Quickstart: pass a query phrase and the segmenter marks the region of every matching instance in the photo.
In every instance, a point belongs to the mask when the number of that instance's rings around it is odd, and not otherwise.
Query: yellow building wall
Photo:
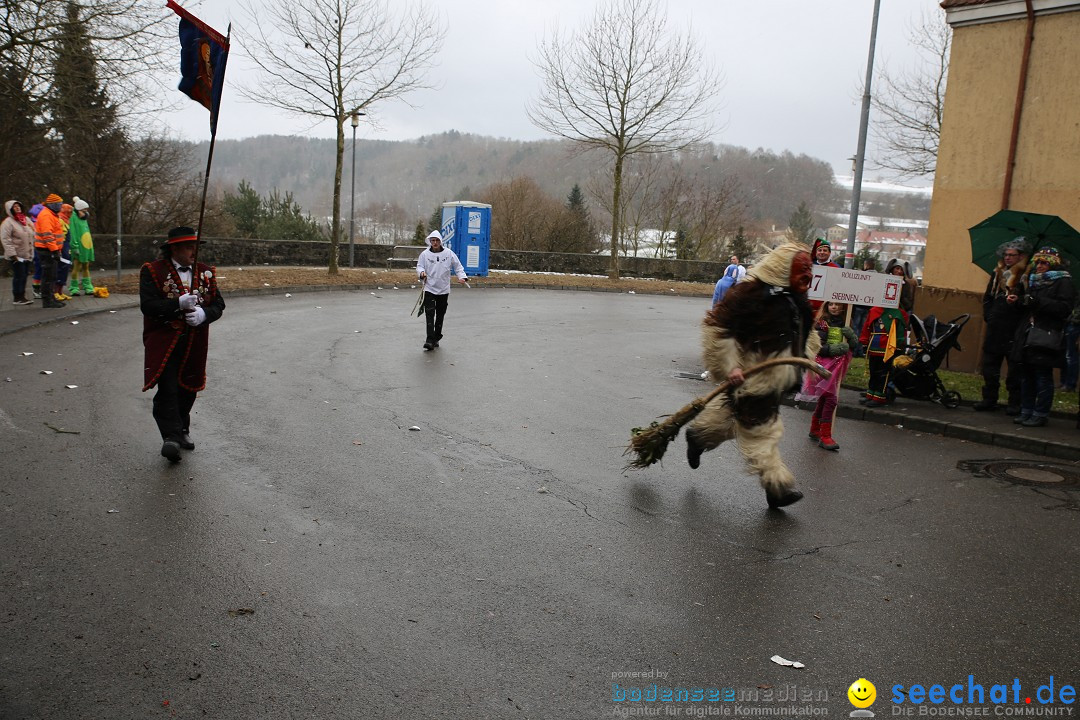
[[[971,262],[968,228],[1000,210],[1023,46],[1026,19],[959,27],[954,30],[927,244],[924,285],[916,306],[917,314],[949,319],[958,310],[972,313],[972,323],[965,332],[964,352],[953,358],[955,369],[975,370],[983,327],[979,300],[989,276]],[[1080,230],[1080,11],[1036,17],[1009,208],[1058,215]]]

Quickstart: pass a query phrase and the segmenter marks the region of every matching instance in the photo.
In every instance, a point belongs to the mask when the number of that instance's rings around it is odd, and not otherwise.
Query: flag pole
[[[211,134],[207,163],[204,178],[204,182],[200,207],[198,223],[196,230],[196,244],[193,256],[193,268],[192,291],[196,290],[198,286],[198,273],[196,269],[198,261],[198,250],[201,243],[201,235],[204,217],[209,177],[213,154],[216,136],[216,131]]]
[[[200,204],[199,217],[196,232],[196,244],[193,259],[193,268],[192,289],[193,293],[197,288],[199,283],[197,270],[198,254],[205,213],[208,186],[216,138],[217,116],[220,106],[218,105],[212,113],[211,120],[211,136]],[[228,48],[231,35],[231,22],[227,29],[224,47]],[[227,66],[227,52],[224,59]],[[224,79],[224,66],[221,73]]]

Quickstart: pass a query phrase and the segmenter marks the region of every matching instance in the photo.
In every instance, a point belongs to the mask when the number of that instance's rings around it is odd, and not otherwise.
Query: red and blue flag
[[[179,28],[179,37],[181,45],[181,78],[178,89],[209,110],[211,135],[215,135],[229,48],[228,38],[222,35],[171,0],[167,0],[167,7],[171,9],[180,17]]]

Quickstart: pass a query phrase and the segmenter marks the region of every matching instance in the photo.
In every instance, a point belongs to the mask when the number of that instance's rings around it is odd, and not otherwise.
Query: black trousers
[[[157,391],[153,400],[153,415],[163,440],[178,440],[190,429],[190,412],[198,394],[179,386],[179,373],[182,359],[186,351],[188,340],[186,334],[178,342],[165,366],[157,384]]]
[[[448,302],[448,294],[437,295],[424,291],[424,306],[426,321],[426,342],[433,343],[439,342],[443,337],[442,333],[443,321]]]
[[[39,248],[37,250],[41,266],[41,294],[43,307],[48,307],[53,305],[57,302],[54,295],[56,289],[57,275],[57,267],[60,253]]]
[[[26,283],[31,263],[18,261],[10,263],[13,275],[12,287],[13,299],[17,301],[25,298]]]
[[[892,365],[885,362],[883,354],[873,353],[868,353],[868,382],[867,397],[880,402],[887,400],[887,388],[891,373]]]
[[[1006,352],[987,350],[983,350],[981,361],[981,367],[984,384],[982,390],[983,399],[990,402],[996,403],[999,397],[1001,369],[1002,362],[1007,360],[1008,355]],[[1021,382],[1020,373],[1014,371],[1013,364],[1010,360],[1005,382],[1008,398],[1007,405],[1011,408],[1019,408],[1021,404]]]

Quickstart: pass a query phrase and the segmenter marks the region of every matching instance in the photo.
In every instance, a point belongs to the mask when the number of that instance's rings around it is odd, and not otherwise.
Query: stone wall
[[[607,276],[610,263],[610,255],[601,255],[502,250],[491,250],[489,264],[491,269],[516,271],[598,275]],[[646,258],[621,257],[619,263],[621,276],[714,283],[722,274],[727,263],[688,261]]]
[[[286,266],[327,266],[330,249],[328,242],[273,241],[246,239],[211,238],[200,248],[199,261],[222,266],[244,266],[263,265]],[[610,256],[600,255],[501,250],[495,249],[490,252],[489,267],[493,270],[598,275],[606,276],[610,262]],[[725,263],[622,257],[620,261],[620,276],[712,283],[723,273]],[[123,236],[121,240],[122,268],[133,269],[156,257],[162,237]],[[385,267],[387,258],[393,256],[393,245],[355,244],[354,249],[356,267]],[[109,271],[116,268],[116,236],[98,234],[94,237],[96,258],[93,264],[95,270]],[[348,267],[349,245],[343,242],[338,249],[338,262],[341,267]]]

